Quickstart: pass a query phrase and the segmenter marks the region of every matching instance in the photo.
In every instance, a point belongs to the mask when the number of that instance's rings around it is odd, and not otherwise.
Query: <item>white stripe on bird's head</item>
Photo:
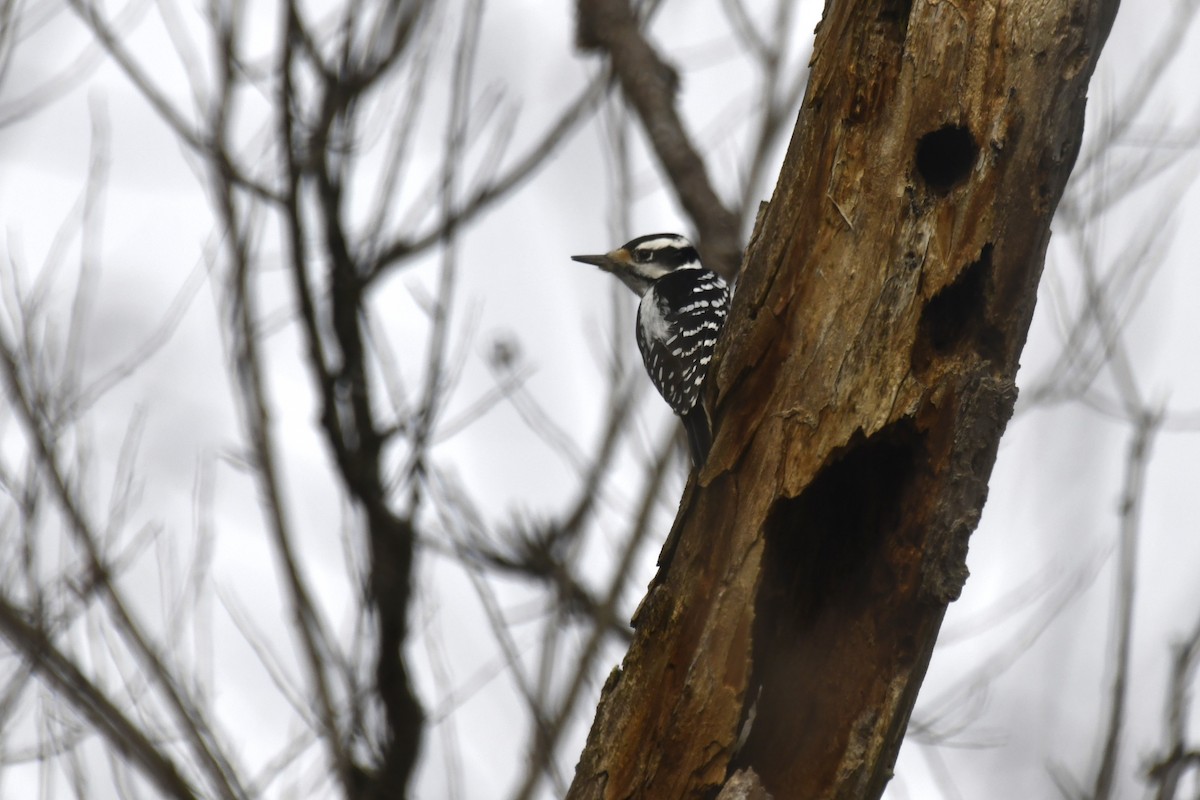
[[[620,249],[630,254],[630,260],[635,263],[652,265],[665,273],[676,269],[700,266],[699,256],[696,249],[688,239],[676,234],[653,234],[633,239]]]

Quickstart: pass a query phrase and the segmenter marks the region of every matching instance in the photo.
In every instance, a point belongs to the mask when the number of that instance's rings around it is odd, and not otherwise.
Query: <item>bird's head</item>
[[[597,266],[615,275],[640,296],[645,294],[652,284],[665,275],[678,269],[701,267],[696,248],[685,238],[675,234],[652,234],[634,239],[618,248],[603,255],[582,255],[572,256],[572,260]]]

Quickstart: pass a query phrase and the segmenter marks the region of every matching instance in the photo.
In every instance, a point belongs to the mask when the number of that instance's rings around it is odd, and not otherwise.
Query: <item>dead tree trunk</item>
[[[620,670],[610,676],[569,797],[711,797],[741,767],[750,767],[775,798],[878,798],[888,779],[947,605],[964,585],[967,543],[980,515],[997,446],[1015,400],[1014,377],[1032,313],[1053,215],[1080,146],[1087,83],[1116,11],[1117,0],[829,0],[816,40],[810,84],[779,183],[750,248],[715,380],[716,440],[709,462],[685,495],[672,535],[673,555],[635,617],[636,637]]]

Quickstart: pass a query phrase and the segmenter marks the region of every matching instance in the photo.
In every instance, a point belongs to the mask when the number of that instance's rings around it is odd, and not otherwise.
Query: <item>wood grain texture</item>
[[[1115,0],[896,1],[830,1],[817,33],[809,88],[775,193],[752,242],[710,391],[715,407],[716,439],[707,465],[685,493],[661,573],[635,616],[636,636],[622,667],[609,677],[569,798],[713,798],[736,768],[751,768],[773,798],[878,798],[888,779],[947,605],[962,591],[968,538],[979,520],[997,447],[1015,401],[1014,379],[1034,305],[1054,210],[1079,150],[1087,83],[1117,7]],[[755,718],[741,749],[734,747],[752,706]]]

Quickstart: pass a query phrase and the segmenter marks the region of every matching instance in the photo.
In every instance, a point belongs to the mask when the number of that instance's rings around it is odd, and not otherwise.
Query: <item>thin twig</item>
[[[1200,658],[1200,617],[1198,617],[1187,637],[1173,648],[1172,665],[1166,700],[1165,715],[1167,719],[1166,741],[1161,756],[1146,770],[1150,782],[1159,784],[1155,800],[1172,800],[1176,797],[1181,780],[1188,769],[1200,771],[1200,749],[1187,750],[1188,737],[1187,726],[1191,708],[1191,688]]]
[[[105,694],[80,672],[73,660],[56,647],[41,630],[28,622],[19,609],[13,606],[6,596],[0,595],[0,632],[17,651],[21,652],[35,672],[44,680],[78,713],[88,720],[95,730],[121,754],[139,767],[141,774],[166,796],[188,800],[200,798],[171,759],[144,735],[142,727],[128,719]]]
[[[553,763],[559,741],[593,672],[596,659],[606,638],[606,627],[600,624],[598,615],[571,672],[572,678],[554,713],[536,732],[529,756],[530,761],[519,789],[514,794],[515,800],[527,800],[533,796],[541,777]],[[647,466],[642,499],[631,530],[626,538],[617,564],[611,573],[608,589],[602,601],[602,613],[613,614],[633,572],[632,565],[651,529],[650,524],[664,480],[670,473],[669,467],[676,452],[676,430],[673,423],[667,435],[658,444],[655,457]]]
[[[1108,719],[1092,796],[1096,800],[1106,800],[1112,795],[1124,722],[1132,637],[1141,507],[1144,497],[1146,469],[1161,414],[1145,413],[1137,421],[1126,462],[1126,473],[1121,500],[1121,525],[1118,558],[1118,584],[1113,682],[1110,693]]]

